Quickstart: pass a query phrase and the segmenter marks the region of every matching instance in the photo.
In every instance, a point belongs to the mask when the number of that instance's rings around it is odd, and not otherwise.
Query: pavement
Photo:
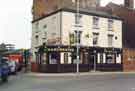
[[[118,75],[119,74],[123,75],[126,74],[124,75],[129,74],[135,74],[135,72],[103,72],[95,71],[97,72],[93,71],[91,72],[87,72],[73,73],[40,73],[30,72],[24,75],[27,75],[25,76],[39,77],[49,77],[47,76],[51,77],[55,77],[68,76],[83,76],[96,75]]]

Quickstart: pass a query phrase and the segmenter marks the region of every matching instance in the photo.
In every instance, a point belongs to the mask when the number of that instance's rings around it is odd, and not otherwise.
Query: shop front
[[[81,48],[81,53],[83,53],[83,58],[82,56],[83,60],[83,64],[88,64],[92,67],[88,67],[91,68],[88,70],[103,71],[121,71],[123,70],[122,63],[122,49],[118,48],[108,48],[94,47],[90,47],[88,48]]]
[[[39,72],[48,73],[54,73],[71,72],[76,72],[76,47],[74,46],[47,46],[41,49],[39,47],[39,51],[36,54],[36,62],[38,65]],[[116,49],[112,48],[108,49],[106,48],[102,48],[84,47],[80,47],[80,58],[79,71],[82,72],[86,72],[94,70],[101,71],[122,71],[121,51],[121,49]]]

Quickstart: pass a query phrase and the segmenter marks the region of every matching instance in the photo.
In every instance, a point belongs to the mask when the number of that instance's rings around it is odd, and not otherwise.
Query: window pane
[[[99,18],[97,17],[93,17],[93,27],[94,29],[98,29],[99,27]]]
[[[93,45],[96,46],[98,45],[98,36],[100,36],[96,33],[93,33]]]
[[[103,63],[103,54],[101,52],[100,57],[100,63]]]
[[[75,42],[75,38],[74,34],[69,34],[70,41],[70,45],[74,44]]]
[[[113,29],[113,20],[109,19],[108,22],[108,30],[112,31]]]
[[[106,58],[107,63],[110,64],[115,63],[114,58],[115,58],[114,55],[110,54],[108,54]]]
[[[108,46],[111,47],[113,46],[113,35],[108,35]]]
[[[68,53],[64,53],[64,63],[67,64],[68,64]]]
[[[39,42],[39,36],[37,34],[35,37],[36,44],[40,43]]]

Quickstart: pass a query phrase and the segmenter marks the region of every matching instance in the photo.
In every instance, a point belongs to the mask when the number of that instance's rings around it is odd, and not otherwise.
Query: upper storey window
[[[108,19],[108,29],[109,31],[113,31],[113,27],[114,21],[112,19]]]
[[[36,22],[35,25],[35,29],[37,34],[39,31],[39,22]]]
[[[95,29],[99,29],[99,17],[93,17],[93,28]]]

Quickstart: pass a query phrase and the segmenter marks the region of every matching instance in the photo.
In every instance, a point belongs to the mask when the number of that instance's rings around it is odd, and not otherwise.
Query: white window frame
[[[112,19],[108,19],[108,29],[109,31],[113,31],[113,29],[114,21]]]
[[[39,43],[39,36],[37,34],[35,37],[35,42],[37,46]]]
[[[108,47],[113,47],[113,39],[114,35],[110,35],[109,33],[108,38]],[[109,38],[110,38],[110,39],[109,40]]]
[[[93,33],[93,46],[98,46],[99,34],[100,33]],[[96,45],[94,42],[96,39]]]
[[[93,18],[93,29],[99,29],[99,22],[100,18],[95,16]]]

